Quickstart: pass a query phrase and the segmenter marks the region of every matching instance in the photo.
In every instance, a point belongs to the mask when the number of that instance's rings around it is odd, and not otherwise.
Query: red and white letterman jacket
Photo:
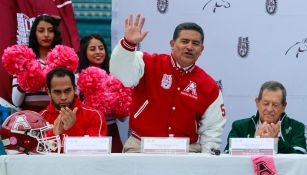
[[[162,54],[151,54],[135,51],[135,46],[123,39],[114,49],[111,57],[110,66],[110,70],[112,74],[122,81],[125,86],[135,86],[130,117],[130,127],[134,136],[139,137],[145,136],[152,137],[166,137],[170,136],[179,137],[190,137],[190,143],[200,142],[202,148],[202,152],[209,152],[211,148],[219,149],[221,142],[221,137],[226,120],[224,106],[221,92],[213,79],[195,64],[186,69],[179,68],[174,60],[170,55]]]

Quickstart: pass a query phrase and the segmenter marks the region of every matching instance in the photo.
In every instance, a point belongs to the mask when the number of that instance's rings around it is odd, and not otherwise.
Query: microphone
[[[216,156],[220,155],[221,151],[217,149],[211,148],[210,151],[211,155],[218,155]]]

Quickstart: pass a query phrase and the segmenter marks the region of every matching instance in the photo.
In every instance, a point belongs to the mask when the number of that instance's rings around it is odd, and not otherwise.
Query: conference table
[[[238,156],[224,155],[224,154],[217,156],[213,155],[196,153],[182,154],[144,154],[126,153],[124,154],[87,155],[66,155],[62,154],[34,155],[10,155],[0,156],[0,174],[3,175],[84,175],[228,175],[232,174],[247,175],[253,175],[254,173],[252,161],[250,156]],[[301,155],[293,154],[291,155],[279,154],[273,156],[278,175],[307,175],[307,155]]]

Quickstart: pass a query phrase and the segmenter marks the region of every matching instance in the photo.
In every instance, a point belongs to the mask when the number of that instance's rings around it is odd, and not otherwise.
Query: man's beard
[[[69,103],[68,106],[61,106],[60,104],[56,104],[51,98],[53,106],[58,110],[62,110],[60,109],[64,107],[70,107],[68,108],[72,109],[75,99],[75,96],[72,101],[72,102]]]

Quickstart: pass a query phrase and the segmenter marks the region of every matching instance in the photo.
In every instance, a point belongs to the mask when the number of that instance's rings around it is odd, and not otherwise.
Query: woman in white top
[[[42,68],[45,67],[45,62],[47,55],[47,53],[57,45],[62,43],[61,34],[58,28],[59,24],[59,20],[53,17],[46,15],[41,15],[37,17],[34,21],[30,31],[29,42],[29,48],[32,48],[36,56],[40,63]],[[24,91],[19,87],[16,76],[14,75],[12,85],[13,86],[12,93],[12,101],[14,105],[22,108],[22,110],[31,110],[39,112],[43,109],[49,104],[50,100],[49,96],[48,96],[46,91],[43,87],[40,91],[33,93]]]

